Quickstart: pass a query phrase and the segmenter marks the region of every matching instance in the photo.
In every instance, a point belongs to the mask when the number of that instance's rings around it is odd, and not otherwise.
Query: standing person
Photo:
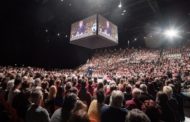
[[[132,92],[132,99],[131,100],[127,100],[125,104],[125,105],[128,110],[135,109],[135,108],[140,109],[141,107],[139,99],[140,96],[142,91],[140,89],[136,88],[134,88]]]
[[[77,111],[73,113],[68,121],[69,122],[90,122],[87,112],[83,110],[78,110],[80,111]]]
[[[87,71],[86,75],[89,77],[91,77],[93,73],[94,70],[94,66],[93,68],[92,63],[87,69]]]
[[[21,78],[19,78],[17,77],[14,82],[14,84],[13,88],[9,91],[8,96],[8,102],[12,105],[13,100],[15,97],[16,96],[21,92],[20,89],[22,81]]]
[[[45,102],[45,107],[48,111],[50,113],[50,117],[52,115],[55,109],[55,105],[54,107],[55,104],[54,104],[57,92],[57,89],[55,85],[52,85],[49,89],[49,93],[48,98]]]
[[[158,103],[160,111],[161,111],[160,120],[166,122],[175,122],[175,117],[173,112],[171,108],[168,103],[168,96],[163,92],[159,91],[157,94],[156,98],[156,102]]]
[[[171,86],[165,86],[163,87],[163,91],[168,97],[168,103],[171,108],[173,111],[175,119],[176,122],[180,122],[180,116],[179,109],[179,105],[177,101],[173,96],[173,90]]]
[[[88,114],[91,121],[92,122],[100,122],[100,116],[102,107],[105,106],[104,101],[105,98],[103,89],[101,89],[97,91],[96,94],[96,99],[92,101],[89,107]]]
[[[79,92],[78,96],[82,102],[83,101],[89,108],[89,106],[91,102],[91,96],[89,92],[87,91],[86,86],[86,81],[82,81],[81,86],[81,88]]]
[[[50,122],[49,114],[47,110],[45,108],[41,107],[41,103],[43,100],[43,94],[41,90],[37,90],[35,89],[31,94],[31,102],[33,103],[29,109],[28,110],[26,114],[26,120],[24,121],[29,122]]]
[[[80,21],[79,24],[76,35],[79,35],[84,34],[85,30],[85,28],[84,21]]]
[[[53,114],[51,118],[51,121],[49,122],[67,122],[72,114],[72,110],[73,110],[75,106],[77,101],[77,97],[76,94],[70,93],[66,95],[64,99],[63,107],[56,110]]]
[[[110,23],[109,21],[106,21],[106,27],[104,31],[107,35],[111,36],[112,32],[111,28]]]
[[[111,95],[110,100],[110,105],[108,106],[103,107],[101,111],[101,122],[125,122],[125,117],[127,113],[127,110],[124,108],[121,107],[123,106],[122,103],[123,105],[124,96],[122,92],[118,90],[114,90]]]
[[[180,121],[184,121],[185,119],[184,111],[183,102],[183,98],[181,94],[181,88],[180,84],[176,84],[173,88],[173,93],[174,91],[173,96],[177,101],[178,103],[178,108],[180,116]]]
[[[91,95],[92,96],[93,96],[94,90],[93,85],[92,87],[93,81],[91,78],[89,81],[88,79],[88,83],[87,90]]]

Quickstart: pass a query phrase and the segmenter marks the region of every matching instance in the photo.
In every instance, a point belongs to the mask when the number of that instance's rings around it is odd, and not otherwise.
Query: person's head
[[[130,94],[132,90],[132,89],[131,85],[127,85],[125,89],[126,93],[129,93]]]
[[[147,93],[147,85],[145,84],[141,84],[140,87],[141,90],[145,93]]]
[[[67,111],[70,111],[74,108],[78,98],[77,98],[76,94],[72,93],[70,93],[66,95],[64,101],[63,105],[63,109]]]
[[[46,81],[42,82],[41,86],[43,90],[47,89],[49,84],[47,83],[49,82]]]
[[[57,88],[61,86],[61,81],[62,80],[58,79],[55,81],[55,85]]]
[[[76,104],[77,100],[77,96],[76,95],[72,93],[70,93],[66,94],[66,95],[63,102],[63,106],[61,112],[61,118],[63,122],[67,122],[69,119],[71,115],[72,111]]]
[[[64,96],[64,87],[61,87],[61,86],[57,88],[57,92],[56,97],[61,98]]]
[[[36,105],[40,105],[42,100],[43,100],[43,94],[41,90],[35,89],[34,89],[31,94],[31,102],[35,104]]]
[[[99,82],[97,88],[98,89],[103,89],[104,85],[103,82]]]
[[[72,85],[73,87],[77,86],[77,78],[74,78],[73,76],[72,81]]]
[[[34,84],[36,86],[41,86],[41,79],[40,78],[36,78]]]
[[[14,88],[20,88],[22,81],[22,79],[18,77],[17,77],[14,82]]]
[[[80,100],[77,100],[77,101],[72,111],[73,112],[80,111],[78,110],[83,110],[87,111],[87,105]]]
[[[75,87],[73,87],[70,89],[70,93],[74,93],[74,94],[78,95],[78,89]]]
[[[166,105],[168,102],[168,97],[164,92],[160,91],[157,93],[156,100],[156,102],[160,105]]]
[[[84,110],[79,110],[73,113],[68,121],[69,122],[90,122],[90,120],[86,111]]]
[[[148,116],[143,112],[138,109],[131,109],[133,110],[129,111],[126,117],[126,122],[151,122]]]
[[[57,93],[57,89],[55,85],[52,85],[49,89],[49,97],[47,98],[51,99],[55,98]]]
[[[132,91],[132,97],[136,99],[137,98],[140,96],[141,92],[141,90],[137,88],[134,88]]]
[[[124,98],[124,96],[122,92],[118,90],[114,90],[113,92],[112,90],[112,93],[110,97],[110,106],[118,108],[122,107],[123,102]]]
[[[103,103],[105,98],[103,89],[99,89],[98,91],[97,89],[96,95],[98,103]]]
[[[23,81],[21,86],[21,90],[22,89],[30,88],[30,83],[27,81]]]
[[[97,83],[98,79],[97,77],[94,77],[94,83]]]
[[[72,83],[71,82],[67,82],[65,86],[65,90],[68,91],[71,89],[72,85]]]
[[[111,93],[113,90],[117,90],[117,86],[115,82],[113,81],[111,81],[110,84],[110,89]]]
[[[172,87],[170,86],[165,86],[163,87],[163,91],[168,97],[168,99],[171,99],[173,92]]]
[[[91,78],[89,81],[88,79],[88,84],[91,86],[93,84],[93,80]]]

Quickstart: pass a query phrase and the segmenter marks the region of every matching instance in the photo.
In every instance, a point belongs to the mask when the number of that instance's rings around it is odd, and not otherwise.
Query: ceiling
[[[190,0],[116,0],[5,0],[2,4],[2,28],[3,32],[0,44],[3,60],[1,60],[0,64],[14,64],[14,63],[38,66],[63,67],[73,67],[85,62],[87,58],[91,55],[93,51],[69,44],[69,36],[71,24],[76,21],[80,20],[97,13],[102,15],[117,25],[119,30],[119,47],[126,47],[129,41],[132,46],[139,47],[145,47],[144,38],[151,33],[152,29],[158,27],[163,28],[173,24],[183,30],[184,36],[183,40],[188,40],[190,31]],[[117,8],[120,2],[122,3],[122,8]]]

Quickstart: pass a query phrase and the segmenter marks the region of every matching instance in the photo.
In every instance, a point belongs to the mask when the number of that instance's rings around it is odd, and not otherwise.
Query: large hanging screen
[[[92,16],[78,22],[73,23],[71,26],[71,30],[70,41],[76,40],[87,37],[94,35],[96,35],[97,27],[97,16],[95,15],[93,16]]]
[[[118,30],[117,26],[112,23],[105,18],[99,15],[98,18],[98,35],[101,36],[105,37],[106,38],[115,42],[118,42]]]

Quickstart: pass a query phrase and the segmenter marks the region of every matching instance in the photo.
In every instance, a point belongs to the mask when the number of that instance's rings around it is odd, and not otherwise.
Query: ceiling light
[[[122,6],[121,0],[120,1],[118,5],[119,8],[123,7]]]
[[[178,30],[174,29],[169,29],[165,31],[164,34],[164,35],[170,39],[172,39],[176,37],[179,37],[179,33]]]

